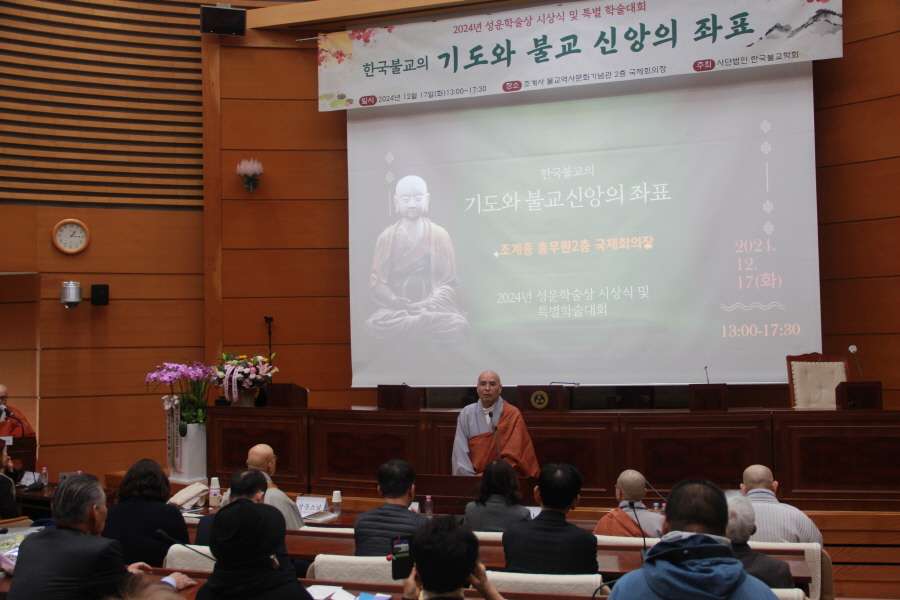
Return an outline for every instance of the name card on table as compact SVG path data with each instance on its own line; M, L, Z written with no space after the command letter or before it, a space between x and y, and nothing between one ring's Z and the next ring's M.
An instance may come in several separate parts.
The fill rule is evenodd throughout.
M297 497L296 504L301 514L304 518L318 512L328 511L327 499L323 497Z

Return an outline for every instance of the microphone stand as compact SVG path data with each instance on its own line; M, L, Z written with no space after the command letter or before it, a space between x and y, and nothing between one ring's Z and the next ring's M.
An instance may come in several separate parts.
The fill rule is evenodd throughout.
M497 426L493 422L493 413L492 411L488 413L490 418L492 427L492 431L498 456L498 460L502 460L502 454L500 449L498 437L497 432Z
M643 543L643 551L641 554L642 566L644 562L644 555L647 551L646 540L643 529L640 525L635 507L635 501L628 501L628 503L639 529L641 529L641 535Z
M217 562L216 558L199 551L194 548L192 548L188 545L183 543L171 536L162 529L157 529L155 532L155 536L160 539L163 539L171 542L174 544L182 546L204 557L213 561L213 562Z

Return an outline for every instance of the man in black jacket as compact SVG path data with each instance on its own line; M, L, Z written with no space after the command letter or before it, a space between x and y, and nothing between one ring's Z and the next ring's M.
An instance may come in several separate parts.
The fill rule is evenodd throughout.
M414 497L416 473L412 466L404 460L394 459L380 466L378 470L378 492L383 498L385 503L380 507L368 511L358 516L354 524L355 548L355 556L386 556L391 553L393 543L399 538L410 539L418 527L428 521L428 518L409 509Z
M540 504L542 511L534 520L513 526L504 533L502 538L506 560L506 570L512 572L547 574L594 574L598 571L596 537L590 532L566 521L566 514L578 505L583 478L573 465L552 463L544 466L534 491L535 500Z

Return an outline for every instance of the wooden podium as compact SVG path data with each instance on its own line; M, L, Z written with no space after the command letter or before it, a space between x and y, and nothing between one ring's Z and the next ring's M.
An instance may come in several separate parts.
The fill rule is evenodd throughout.
M267 406L281 408L307 408L308 389L291 382L292 383L269 383L267 386Z
M867 381L853 382L845 381L838 384L836 388L836 405L838 410L852 410L856 409L871 410L882 410L882 381Z
M521 386L517 386L518 394L518 407L521 412L568 412L571 405L571 396L569 388L559 385L533 386Z
M377 390L378 408L382 410L419 411L424 403L425 388L414 388L404 384L398 385L378 385Z
M727 384L689 384L690 412L701 411L728 411L728 405L727 399L728 395Z

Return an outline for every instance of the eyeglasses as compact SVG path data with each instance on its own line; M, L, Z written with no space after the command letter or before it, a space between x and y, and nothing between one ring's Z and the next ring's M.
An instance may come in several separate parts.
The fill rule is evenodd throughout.
M8 398L7 394L2 396L0 396L0 401L6 401Z

